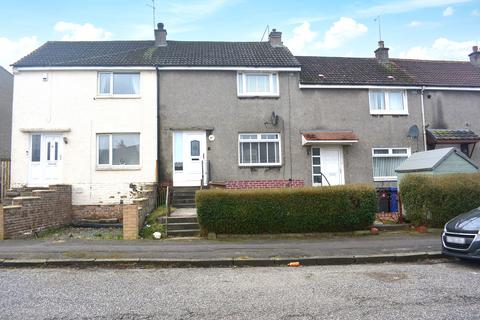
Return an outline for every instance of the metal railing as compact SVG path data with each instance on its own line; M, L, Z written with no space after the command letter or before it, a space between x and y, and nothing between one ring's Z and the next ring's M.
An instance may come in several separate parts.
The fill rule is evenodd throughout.
M5 197L7 192L10 188L11 178L10 173L11 175L11 164L10 160L0 160L0 202L2 202Z

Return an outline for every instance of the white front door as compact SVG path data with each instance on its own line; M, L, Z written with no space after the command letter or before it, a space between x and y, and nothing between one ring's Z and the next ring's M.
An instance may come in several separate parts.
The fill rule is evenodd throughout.
M173 137L173 186L196 186L205 185L207 177L206 173L207 169L206 144L206 131L175 131Z
M344 184L344 175L343 152L342 146L322 146L320 147L312 147L312 185L317 186L340 185Z
M62 136L57 134L32 134L30 140L30 159L28 186L47 186L53 184L57 184L62 182Z

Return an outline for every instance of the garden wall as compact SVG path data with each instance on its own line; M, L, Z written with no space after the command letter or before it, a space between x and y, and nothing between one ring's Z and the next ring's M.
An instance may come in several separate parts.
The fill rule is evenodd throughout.
M0 207L0 239L11 239L28 237L37 232L45 228L56 227L68 225L72 222L72 190L70 185L52 185L48 190L33 190L30 196L24 196L16 197L11 200L11 205Z

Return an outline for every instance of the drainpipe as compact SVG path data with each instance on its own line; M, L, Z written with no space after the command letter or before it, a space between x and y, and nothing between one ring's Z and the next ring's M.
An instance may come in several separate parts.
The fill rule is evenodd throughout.
M422 121L422 129L423 139L424 151L427 151L426 131L425 113L424 102L424 96L425 86L422 86L421 93L421 103Z
M157 80L156 85L157 97L157 133L156 131L157 139L157 188L159 187L160 181L160 175L161 177L160 170L160 85L160 71L157 66L156 69L156 76Z

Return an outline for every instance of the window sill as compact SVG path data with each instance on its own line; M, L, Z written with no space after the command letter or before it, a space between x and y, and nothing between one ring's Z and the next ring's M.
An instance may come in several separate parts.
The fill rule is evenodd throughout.
M98 95L94 97L95 100L100 99L100 100L105 99L141 99L141 96L139 95L116 95L102 96Z
M239 167L242 168L277 168L282 167L282 164L239 164Z
M397 181L397 177L396 176L394 177L374 177L374 182L395 182Z
M121 166L98 166L97 164L96 169L96 171L137 171L142 169L140 165Z
M384 116L382 115L391 116L407 116L410 114L407 112L374 112L370 111L370 115L379 116Z
M263 94L259 93L257 94L237 94L237 97L241 99L262 98L278 99L280 96L280 95L275 93L269 94Z

